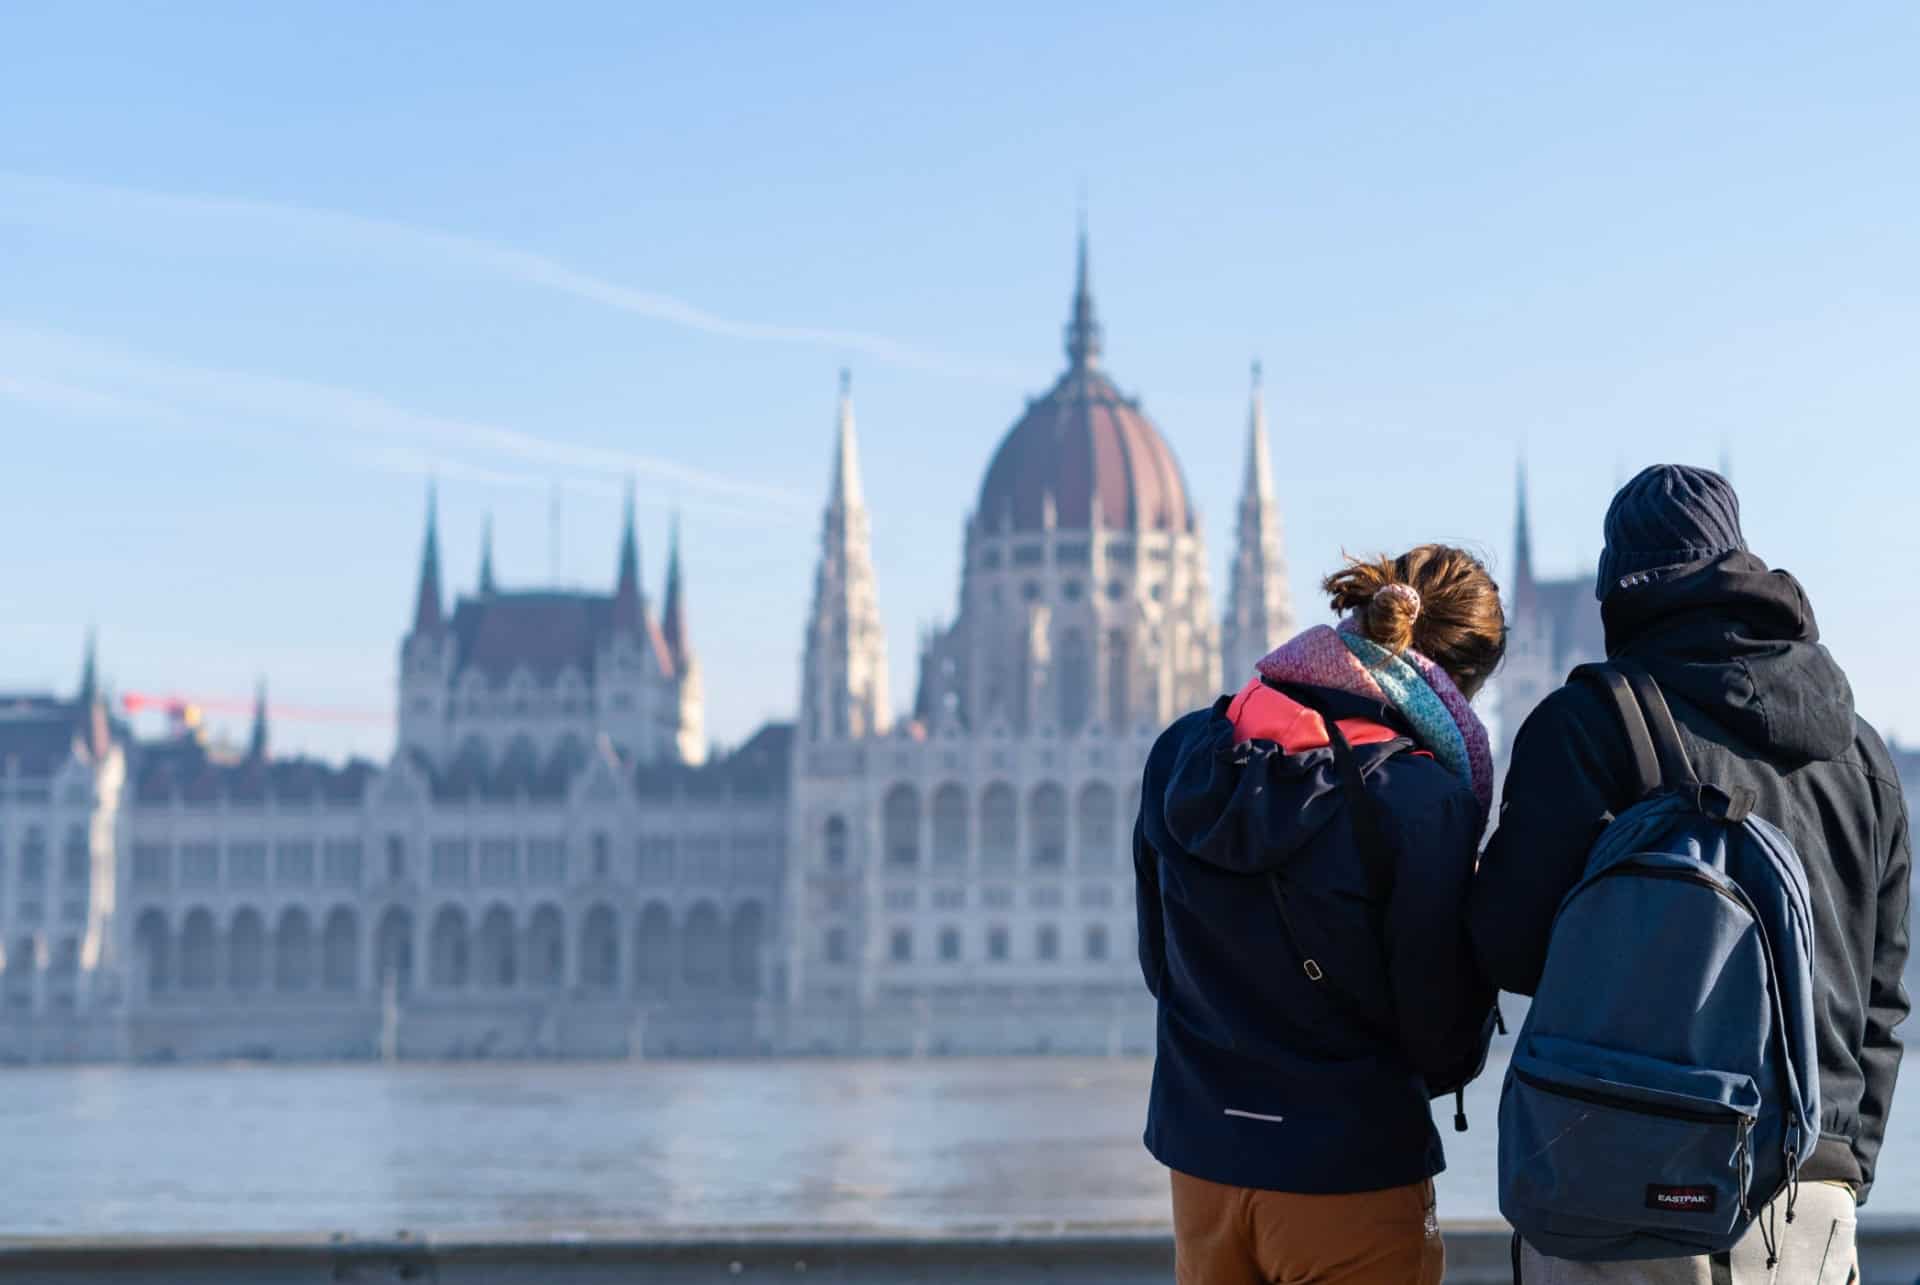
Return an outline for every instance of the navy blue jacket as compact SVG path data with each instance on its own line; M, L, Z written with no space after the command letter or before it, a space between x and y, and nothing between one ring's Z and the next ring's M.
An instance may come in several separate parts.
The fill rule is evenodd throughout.
M1145 1140L1152 1155L1174 1170L1219 1183L1297 1193L1333 1194L1384 1189L1423 1181L1445 1167L1428 1100L1476 1075L1486 1055L1494 993L1475 968L1464 915L1481 825L1475 797L1453 773L1399 741L1354 749L1396 862L1389 904L1370 905L1365 870L1330 749L1289 754L1270 741L1238 742L1222 701L1185 716L1163 733L1148 756L1134 843L1141 966L1158 1004L1157 1050ZM1302 694L1338 719L1363 718L1406 730L1390 708L1335 691L1281 687ZM1294 929L1326 978L1311 981L1290 942L1269 885L1282 880Z

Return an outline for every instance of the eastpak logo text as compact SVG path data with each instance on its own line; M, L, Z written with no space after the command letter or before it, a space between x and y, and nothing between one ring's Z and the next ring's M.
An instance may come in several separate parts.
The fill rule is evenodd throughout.
M1718 1200L1717 1190L1710 1186L1686 1186L1651 1184L1646 1189L1646 1205L1649 1209L1671 1212L1710 1213L1716 1211Z

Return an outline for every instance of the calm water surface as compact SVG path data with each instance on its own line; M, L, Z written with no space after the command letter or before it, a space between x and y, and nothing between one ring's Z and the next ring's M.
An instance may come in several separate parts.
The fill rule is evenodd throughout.
M23 1069L0 1074L0 1134L7 1142L6 1178L0 1181L0 1235L107 1234L489 1232L602 1233L653 1228L799 1224L972 1225L1025 1221L1165 1221L1167 1180L1138 1142L1150 1062L1058 1059L908 1062L756 1061L702 1063ZM1470 1095L1471 1134L1447 1136L1452 1171L1441 1180L1444 1214L1491 1217L1496 1065ZM1920 1076L1905 1082L1872 1210L1920 1213Z

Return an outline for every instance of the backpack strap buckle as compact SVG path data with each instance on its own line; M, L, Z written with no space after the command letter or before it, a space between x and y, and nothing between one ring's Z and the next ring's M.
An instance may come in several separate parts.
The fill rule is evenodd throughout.
M1310 957L1303 960L1303 971L1308 978L1315 982L1323 981L1324 973L1316 961Z
M1735 825L1743 823L1752 813L1757 803L1757 794L1751 787L1741 786L1729 791L1713 785L1700 784L1691 791L1694 803L1698 810L1709 817Z

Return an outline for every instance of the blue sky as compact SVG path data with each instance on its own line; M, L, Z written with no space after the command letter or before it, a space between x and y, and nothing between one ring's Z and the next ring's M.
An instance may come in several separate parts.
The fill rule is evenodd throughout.
M1920 690L1911 682L1920 331L1920 11L1910 5L1306 6L717 6L276 4L79 6L20 2L0 22L0 688L71 684L89 622L120 687L243 699L260 673L285 706L350 716L280 721L281 747L383 753L395 655L416 573L426 475L438 473L448 579L470 588L485 513L508 585L551 579L551 494L561 488L561 579L610 586L623 479L637 482L650 586L658 593L669 511L682 509L695 643L704 658L711 730L725 742L792 708L838 367L852 366L897 695L910 695L918 630L952 611L962 521L996 440L1059 369L1077 190L1085 183L1109 367L1166 431L1197 493L1223 592L1250 358L1262 358L1297 598L1339 554L1438 538L1479 543L1506 569L1517 452L1531 461L1538 556L1551 572L1591 566L1605 501L1619 477L1651 460L1732 461L1754 547L1804 577L1868 715L1920 738Z

